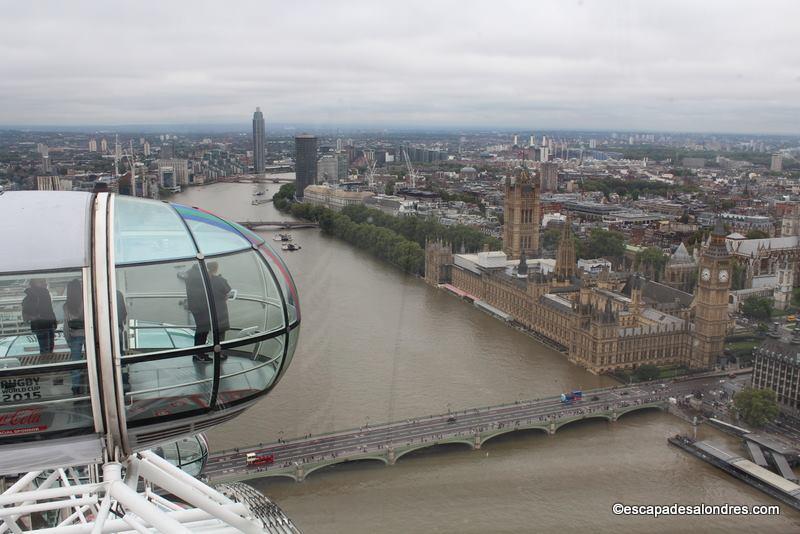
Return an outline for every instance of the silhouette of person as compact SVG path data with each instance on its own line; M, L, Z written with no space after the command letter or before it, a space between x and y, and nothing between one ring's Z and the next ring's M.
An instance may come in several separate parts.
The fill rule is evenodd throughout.
M195 265L189 269L185 278L187 290L187 305L195 321L194 346L201 346L206 344L211 330L210 312L202 277L199 266ZM226 279L219 274L219 266L217 262L209 262L207 266L210 280L210 292L214 303L217 327L219 332L220 340L224 340L226 332L230 329L227 301L231 288ZM211 358L206 353L198 353L192 357L196 361L211 362ZM222 354L220 359L227 359L226 355Z
M195 264L187 271L185 279L187 295L187 306L193 317L195 323L194 346L201 346L206 344L208 336L211 326L209 309L202 274L199 269L199 265ZM193 356L194 361L212 361L205 353L198 353Z
M53 354L55 342L55 331L57 323L53 309L51 296L47 288L47 279L30 279L29 286L25 291L26 295L22 302L22 312L23 320L30 323L31 330L36 336L38 341L40 354Z
M83 305L83 297L82 284L80 279L73 279L67 284L66 293L66 300L63 306L63 312L64 316L63 327L64 336L70 349L70 361L78 361L82 360L83 349L85 342L85 331ZM72 372L72 388L73 394L78 395L81 393L81 373L78 369Z
M208 262L208 268L211 285L211 292L214 303L220 342L224 340L226 333L230 328L228 307L227 303L228 297L231 291L231 287L223 276L219 274L219 266L217 262ZM223 354L222 359L227 358Z

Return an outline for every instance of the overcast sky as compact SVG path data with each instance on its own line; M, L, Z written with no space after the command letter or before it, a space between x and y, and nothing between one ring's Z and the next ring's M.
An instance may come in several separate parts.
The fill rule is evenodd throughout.
M519 0L515 1L326 1L106 1L6 1L0 19L0 125L49 125L248 122L256 106L261 106L268 122L390 126L487 126L535 129L566 128L800 133L800 2L672 1Z

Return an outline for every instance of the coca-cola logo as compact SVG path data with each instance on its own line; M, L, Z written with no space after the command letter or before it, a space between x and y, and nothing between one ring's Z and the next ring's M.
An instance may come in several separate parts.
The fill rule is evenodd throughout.
M20 409L14 412L0 414L0 426L18 426L39 424L41 421L41 410L37 408L30 409Z

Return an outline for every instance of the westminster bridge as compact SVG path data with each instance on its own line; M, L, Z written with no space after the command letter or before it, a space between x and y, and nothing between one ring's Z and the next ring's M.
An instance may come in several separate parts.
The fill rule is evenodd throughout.
M703 391L718 384L718 377L705 377L676 382L661 382L630 386L598 389L583 392L583 399L566 405L557 396L480 408L471 408L418 418L374 425L321 435L313 435L267 444L260 444L212 453L203 472L205 478L212 483L239 481L264 477L287 477L299 482L314 471L340 463L360 461L378 461L390 466L411 452L434 446L453 444L478 449L495 437L521 430L537 430L553 436L563 426L589 420L603 420L614 422L627 413L643 410L667 410L669 397L680 397L698 390ZM273 455L273 463L266 465L247 465L246 454Z
M251 230L260 227L269 227L267 226L277 227L281 229L304 228L315 228L319 227L319 224L315 222L301 221L242 221L237 223Z

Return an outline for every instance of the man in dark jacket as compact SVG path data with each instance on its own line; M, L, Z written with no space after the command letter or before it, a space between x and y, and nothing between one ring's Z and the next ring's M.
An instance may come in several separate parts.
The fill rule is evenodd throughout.
M31 279L28 287L25 291L26 295L22 302L22 310L23 320L29 322L31 330L36 336L38 341L40 354L52 354L54 350L55 330L57 323L53 309L51 297L47 287L47 279Z
M209 332L211 327L209 309L204 284L199 267L196 263L188 271L185 278L187 297L187 306L194 319L195 325L194 346L201 346L206 344ZM195 361L212 361L204 352L193 356Z
M209 307L201 272L198 266L194 265L188 271L185 278L187 293L187 306L194 319L195 327L194 346L201 346L207 343L211 327ZM227 303L227 299L231 289L225 278L218 274L219 266L217 262L209 262L207 266L210 277L211 294L215 309L218 329L220 333L220 340L224 340L226 331L230 328ZM212 361L210 357L204 353L193 355L194 361ZM222 359L227 358L223 354Z
M225 335L230 326L227 301L231 288L226 279L218 273L219 269L218 263L213 261L208 263L208 270L210 275L211 287L211 292L215 307L216 317L221 342L225 339Z

